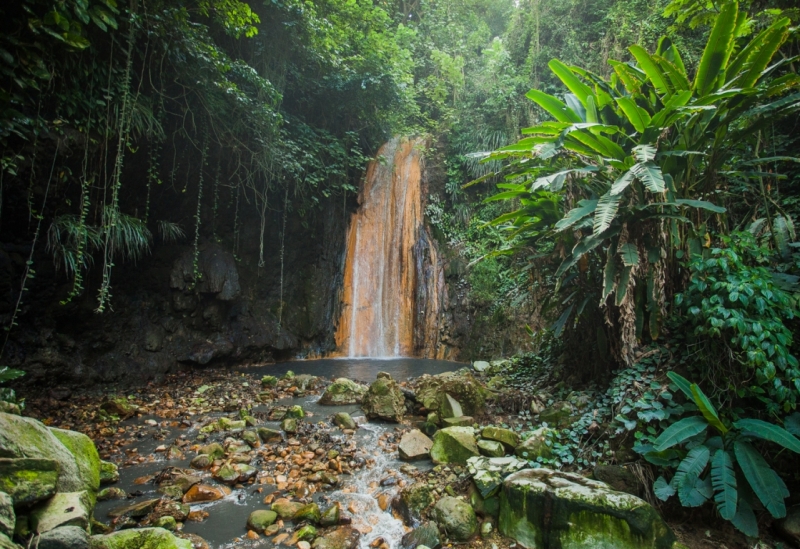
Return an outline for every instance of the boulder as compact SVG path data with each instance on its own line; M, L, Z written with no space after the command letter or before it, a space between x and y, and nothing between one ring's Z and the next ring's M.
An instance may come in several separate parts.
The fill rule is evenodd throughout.
M56 436L53 431L35 419L10 414L0 413L0 458L37 458L57 461L59 466L59 473L55 491L64 492L96 491L99 480L99 472L97 485L92 482L87 483L85 473L79 465L75 457L70 451ZM97 455L95 449L92 455Z
M421 546L427 547L430 549L436 549L442 546L439 535L439 529L435 523L429 521L422 524L418 527L405 534L402 538L400 543L401 549L415 549Z
M546 408L539 413L539 421L547 423L549 427L564 428L571 424L571 416L573 412L573 406L568 402L562 401L556 403L551 406Z
M406 524L413 524L419 520L424 510L434 503L436 497L431 486L424 482L418 482L402 489L398 496L392 502L392 507L403 519Z
M445 496L438 501L433 509L433 514L436 521L439 525L447 534L449 538L455 541L468 541L477 531L478 527L478 523L476 515L471 505L461 499L449 496Z
M514 539L527 549L552 549L566 547L577 549L670 549L675 541L675 536L653 507L637 497L610 489L606 484L584 478L575 474L541 468L523 470L509 476L502 485L499 532Z
M316 388L319 381L318 377L307 374L302 374L295 377L293 381L293 385L299 389L303 391Z
M472 429L468 427L450 427L439 430L434 437L434 442L430 454L434 463L441 464L454 463L461 464L465 464L470 457L478 456L479 452Z
M93 507L97 491L99 490L101 474L101 461L96 448L92 440L85 434L74 431L50 428L51 431L72 454L75 459L78 466L79 475L83 482L83 486L91 500Z
M482 440L477 441L477 445L480 453L485 456L492 457L501 457L505 455L505 450L503 445L499 442L491 440Z
M515 450L515 454L519 457L530 461L534 461L538 458L550 458L552 455L552 443L557 433L556 430L545 427L540 427L532 432Z
M263 427L258 427L257 432L259 437L263 443L279 442L283 440L283 437L280 431Z
M303 507L303 503L292 502L285 498L281 498L272 503L271 508L281 519L288 520L293 519L297 512Z
M350 526L342 526L315 539L312 545L312 549L357 549L359 546L360 533L354 528Z
M593 474L596 479L607 484L615 490L636 496L640 496L642 492L643 486L640 480L630 471L623 466L613 465L598 465L593 469Z
M335 415L333 419L333 423L337 426L343 429L357 429L357 424L349 414L345 412L340 412Z
M47 499L55 494L59 471L59 463L53 459L27 458L14 459L10 458L0 458L0 490L11 497L15 505L29 505Z
M486 410L486 400L491 393L467 371L463 370L458 372L448 372L435 376L423 376L420 380L416 393L418 401L427 409L433 411L439 411L446 395L453 397L461 407L463 415L478 417L482 416Z
M392 378L382 377L373 382L363 399L362 406L368 418L375 419L375 418L395 422L401 421L405 412L405 398L398 384Z
M4 535L10 538L14 534L16 519L14 508L14 503L10 495L0 491L0 534Z
M30 517L30 524L34 532L41 534L62 526L77 526L88 531L92 514L92 501L84 490L80 492L59 492L51 498L35 507L32 511Z
M517 433L509 429L498 427L489 426L482 429L481 436L486 439L501 442L508 451L513 451L520 444L520 438Z
M464 415L461 405L450 395L445 393L442 397L439 409L439 417L442 419L460 417Z
M125 397L117 397L115 398L108 399L100 405L100 409L109 414L117 417L122 420L129 418L136 414L139 410L138 406L132 404Z
M168 531L162 528L142 528L121 530L107 535L91 536L90 541L90 549L193 549L192 543L188 540L178 538Z
M445 427L467 427L475 424L475 422L472 416L459 416L457 417L444 418L442 421L442 425Z
M433 444L432 440L420 431L415 429L408 432L403 435L398 446L398 450L401 460L410 461L421 459L425 459L429 457L431 448Z
M89 536L86 530L77 526L62 526L49 531L41 535L37 540L37 545L38 549L89 549Z
M305 413L301 405L293 405L288 408L285 413L285 418L295 418L300 419L305 417Z
M482 498L488 498L498 493L504 479L511 474L523 469L527 467L527 462L516 458L512 456L506 457L472 457L467 462L467 467Z
M249 516L247 522L247 527L252 530L261 533L268 527L275 523L277 519L277 513L270 510L255 510Z
M357 383L346 378L338 378L332 384L328 386L319 400L320 405L343 405L360 404L367 391L367 388Z

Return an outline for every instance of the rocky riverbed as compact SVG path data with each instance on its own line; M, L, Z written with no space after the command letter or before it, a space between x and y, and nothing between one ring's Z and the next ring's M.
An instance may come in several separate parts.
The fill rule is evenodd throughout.
M465 543L477 548L531 547L678 547L675 534L654 508L625 489L624 467L608 473L607 484L575 474L528 468L535 458L549 453L551 429L545 427L521 434L505 425L508 406L518 406L520 395L492 388L479 363L474 371L453 363L429 362L410 370L408 364L377 361L338 367L351 376L331 379L294 370L322 374L324 363L296 363L254 371L206 371L172 376L162 385L119 394L53 391L46 395L29 395L25 413L42 421L24 420L46 433L52 425L89 434L97 449L97 460L82 467L98 479L81 486L58 487L57 477L38 496L12 502L13 527L0 533L22 544L40 540L39 549L170 547L295 547L299 549L418 549ZM36 517L42 507L68 506L83 491L85 519L54 523L47 532ZM32 453L5 440L0 447L7 466L30 467L21 461ZM55 461L81 462L80 451L71 459L68 450ZM21 421L3 413L7 425ZM61 493L73 498L52 503Z

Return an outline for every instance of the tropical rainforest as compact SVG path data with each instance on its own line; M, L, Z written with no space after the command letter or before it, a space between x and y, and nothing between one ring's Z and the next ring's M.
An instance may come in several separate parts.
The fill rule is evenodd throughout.
M0 5L0 454L0 547L181 547L294 545L302 549L435 548L455 541L477 547L800 547L800 320L800 244L794 219L800 219L800 7L788 0L16 0ZM421 162L421 227L414 233L417 286L408 290L419 317L434 293L440 302L430 354L418 345L412 373L371 370L369 381L347 370L335 334L341 319L348 229L364 202L365 181L383 165L398 170L383 145L411 141ZM253 513L205 542L197 502L226 501L232 487ZM341 410L326 425L303 397L322 393L320 404L360 404L367 419L401 423L397 429L370 430ZM356 523L371 512L340 495L359 491L375 495L375 513L394 513L396 523ZM104 488L129 467L153 464L143 487ZM417 469L359 453L370 447L433 464ZM64 523L50 516L60 499L87 514ZM561 500L569 490L589 494L575 509ZM442 359L468 367L448 378ZM604 491L627 494L612 505Z

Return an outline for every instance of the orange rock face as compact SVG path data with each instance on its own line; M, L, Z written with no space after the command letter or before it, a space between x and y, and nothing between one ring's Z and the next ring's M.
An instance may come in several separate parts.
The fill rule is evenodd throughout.
M357 357L389 357L396 356L441 357L444 352L438 341L439 326L444 290L444 278L435 247L425 228L422 194L421 140L402 140L394 139L379 149L378 158L369 164L365 183L360 196L360 208L352 217L348 234L342 308L336 331L337 355Z

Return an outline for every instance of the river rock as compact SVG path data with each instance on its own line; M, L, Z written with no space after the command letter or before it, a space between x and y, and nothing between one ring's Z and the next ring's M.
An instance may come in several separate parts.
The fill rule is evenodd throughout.
M13 499L14 505L29 505L46 499L55 494L59 471L59 465L57 461L50 459L0 458L0 490L8 495Z
M152 522L153 526L171 531L176 531L178 523L174 516L166 515L159 518Z
M406 524L412 524L419 520L424 510L435 502L435 497L433 488L424 482L418 482L402 489L398 495L392 502L392 507L403 519Z
M357 424L349 414L345 412L339 412L334 415L333 420L333 424L343 429L357 429Z
M455 399L450 395L445 393L442 398L441 404L439 408L439 418L444 419L463 416L463 411L461 406L456 399Z
M212 465L213 461L208 455L204 454L199 454L193 458L190 463L190 466L195 469L207 469Z
M539 413L539 421L546 423L551 427L563 428L568 426L571 422L571 416L573 412L573 406L568 402L562 401L556 403L551 406L546 408Z
M291 520L295 515L303 506L303 504L296 502L292 502L285 498L281 498L272 503L271 508L282 519L287 520Z
M225 451L223 447L218 443L211 443L211 444L204 446L199 449L199 454L204 454L208 456L212 461L217 459L221 459L225 455Z
M259 445L259 438L258 434L254 431L250 430L247 430L242 433L241 438L246 443L252 448L254 448Z
M113 508L112 510L108 511L108 516L112 518L118 518L124 516L129 516L135 518L143 517L149 514L156 506L160 502L160 498L154 498L138 502Z
M346 378L338 378L332 384L328 386L319 400L319 404L324 405L344 405L359 404L362 400L367 391L366 387Z
M435 464L443 464L452 463L465 464L470 457L478 456L479 452L472 429L468 427L449 427L439 430L435 435L433 441L433 445L430 452L431 458Z
M298 422L296 418L288 417L281 420L281 429L289 434L293 434L297 432L298 426Z
M468 541L477 531L478 527L478 523L476 515L472 507L466 502L458 498L449 496L445 496L438 501L433 509L433 514L436 521L439 525L447 534L450 539L457 541Z
M486 426L481 432L481 436L486 439L496 441L502 443L507 450L513 452L520 442L520 438L517 433L509 429L491 426Z
M292 518L295 522L308 521L318 524L321 518L321 512L319 506L315 503L312 502L297 509Z
M445 395L449 395L455 399L461 407L463 416L481 417L486 412L486 399L491 393L468 372L463 370L458 372L448 372L434 376L421 376L416 394L418 401L428 410L440 412L440 407L445 399Z
M106 535L94 536L90 537L90 549L96 549L193 549L192 543L188 540L181 539L175 536L170 532L162 528L138 528L122 530Z
M120 488L116 487L103 488L99 493L98 491L97 501L105 501L115 499L123 499L127 498L127 493Z
M274 376L270 375L267 375L262 377L261 382L262 386L268 387L272 387L278 384L278 378Z
M293 405L287 409L284 417L291 418L296 418L300 419L305 417L305 413L301 405Z
M258 436L264 444L265 443L279 442L283 440L283 437L280 431L263 427L257 429Z
M190 488L183 497L183 503L196 503L216 501L225 497L231 491L224 487L219 487L201 484L198 484Z
M275 523L278 516L276 512L269 510L255 510L249 516L247 522L247 527L260 533L262 533L268 527Z
M77 526L88 531L91 517L92 501L84 490L80 492L62 492L58 493L48 500L40 504L32 510L30 517L30 524L34 532L41 534L62 526Z
M474 361L473 364L473 369L478 372L483 372L489 369L491 365L490 364L489 362L483 361Z
M359 546L360 533L354 528L350 526L342 526L315 539L312 545L312 549L357 549Z
M503 482L499 527L501 533L515 539L524 547L530 549L564 547L579 549L670 549L675 541L675 536L653 507L640 498L610 489L606 484L569 473L541 468L520 471L510 476Z
M158 487L157 492L166 496L171 499L179 500L183 497L183 492L179 486L169 485Z
M523 469L527 466L527 462L512 456L506 457L471 457L467 462L467 467L482 498L488 498L494 495L499 491L504 479L511 474Z
M88 491L92 502L99 484L99 457L97 457L98 471L86 470L93 468L86 463L98 455L90 439L79 433L75 440L62 437L77 442L76 446L83 447L89 455L81 460L81 466L71 451L55 434L56 429L50 430L40 422L30 418L10 414L0 413L0 458L37 458L58 461L59 471L56 487L57 492L73 492ZM91 447L91 451L88 447L87 440Z
M492 457L501 457L505 455L505 450L503 445L499 442L491 440L482 440L477 441L477 445L480 453L485 456Z
M368 418L375 419L375 418L395 422L401 421L405 412L405 398L398 384L392 378L382 377L372 383L362 402L362 406Z
M104 461L100 460L100 484L103 485L108 484L112 484L118 482L120 477L117 465L111 462Z
M100 405L100 409L109 414L119 417L120 421L126 419L132 416L138 412L138 407L129 402L125 397L119 397L106 400Z
M475 423L473 418L470 416L460 416L456 417L451 417L442 419L442 425L445 427L467 427L472 425Z
M16 517L14 509L14 502L10 495L0 491L0 533L9 537L12 537L15 529Z
M77 526L62 526L49 531L41 535L37 540L36 548L40 549L89 549L89 536L86 530Z
M438 549L441 545L438 526L434 523L429 521L424 523L404 535L401 540L401 549L417 549L420 545L432 549Z
M545 427L540 427L532 432L515 450L515 454L519 457L531 461L535 461L538 457L549 458L552 456L552 443L558 431Z
M338 504L335 503L322 512L319 522L320 526L324 527L328 527L338 525L340 521L340 516L341 512Z
M615 490L637 496L641 494L643 486L640 480L630 471L624 467L616 465L597 465L593 471L594 477L598 480L607 484Z
M401 460L410 461L428 458L433 444L432 440L420 431L415 429L404 434L398 446L398 450Z

